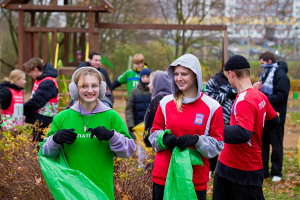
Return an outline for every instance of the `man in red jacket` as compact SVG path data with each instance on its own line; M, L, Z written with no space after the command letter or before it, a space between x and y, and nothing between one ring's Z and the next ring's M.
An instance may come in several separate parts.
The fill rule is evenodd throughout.
M228 60L225 66L225 72L227 75L229 83L235 88L237 88L238 94L234 102L231 113L230 125L225 125L224 130L224 148L220 156L214 179L213 200L226 199L264 199L262 188L263 178L263 167L261 155L262 143L261 137L264 129L274 129L279 123L279 118L269 102L267 97L252 85L250 78L250 64L243 56L235 55Z

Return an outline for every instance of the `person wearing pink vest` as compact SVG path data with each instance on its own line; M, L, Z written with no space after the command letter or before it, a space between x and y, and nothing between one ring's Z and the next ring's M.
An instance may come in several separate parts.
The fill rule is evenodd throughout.
M34 79L34 83L30 100L24 104L24 108L25 122L33 124L38 120L39 124L40 124L40 128L44 128L48 126L52 121L53 117L58 113L58 105L59 97L58 86L55 79L58 75L57 71L52 65L48 63L44 64L39 58L32 58L24 64L24 68L26 72L30 76ZM39 138L36 140L42 141L39 134Z
M0 84L0 104L2 109L1 114L1 118L3 119L3 123L0 125L3 131L4 130L11 130L16 131L18 125L23 125L23 90L25 86L26 83L25 74L23 71L19 70L13 70L10 74L10 76L3 79L5 80Z

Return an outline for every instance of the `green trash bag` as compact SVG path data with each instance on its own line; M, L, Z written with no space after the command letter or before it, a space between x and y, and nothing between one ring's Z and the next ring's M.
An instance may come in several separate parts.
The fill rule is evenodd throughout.
M41 147L38 155L41 169L42 173L51 193L55 199L64 200L85 200L89 199L102 200L109 200L105 193L100 189L90 180L81 172L77 170L70 169L65 155L62 147L58 157L54 159L47 158L42 155L42 147Z
M202 162L200 153L195 149L191 149L187 148L181 152L177 146L173 150L171 160L169 166L164 192L164 196L163 200L197 200L195 189L192 181L193 175L193 170L192 165L202 165L203 167L203 162Z

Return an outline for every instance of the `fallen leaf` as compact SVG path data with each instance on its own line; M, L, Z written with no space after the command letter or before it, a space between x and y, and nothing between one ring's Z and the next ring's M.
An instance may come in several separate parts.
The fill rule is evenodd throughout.
M285 177L292 177L296 176L297 177L296 175L299 173L289 173L291 174L286 174ZM300 178L300 177L299 176L299 178Z
M36 184L40 184L42 182L42 178L41 177L37 178L35 175Z
M284 190L278 190L278 191L276 192L280 194L284 192Z
M285 154L287 156L294 157L294 153L290 151Z

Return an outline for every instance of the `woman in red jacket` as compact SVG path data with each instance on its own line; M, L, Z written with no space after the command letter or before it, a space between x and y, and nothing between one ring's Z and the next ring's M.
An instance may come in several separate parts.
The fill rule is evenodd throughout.
M203 162L204 166L196 165L193 166L193 182L198 200L206 199L207 182L209 181L209 164L208 159L214 157L220 153L223 148L223 133L224 129L222 108L218 102L202 92L202 75L200 63L197 57L191 54L185 54L173 62L168 68L168 78L171 85L172 95L167 95L162 99L156 112L149 141L156 152L155 162L152 175L153 187L153 200L163 200L165 183L173 148L176 146L183 150L188 147L196 149L199 153ZM167 134L166 129L170 130L171 134Z
M6 77L2 83L0 85L0 102L2 110L1 112L1 116L3 120L3 124L2 122L1 127L3 130L17 130L17 126L19 125L23 125L23 90L25 86L26 83L25 74L23 71L19 70L13 70L10 74L9 78Z

